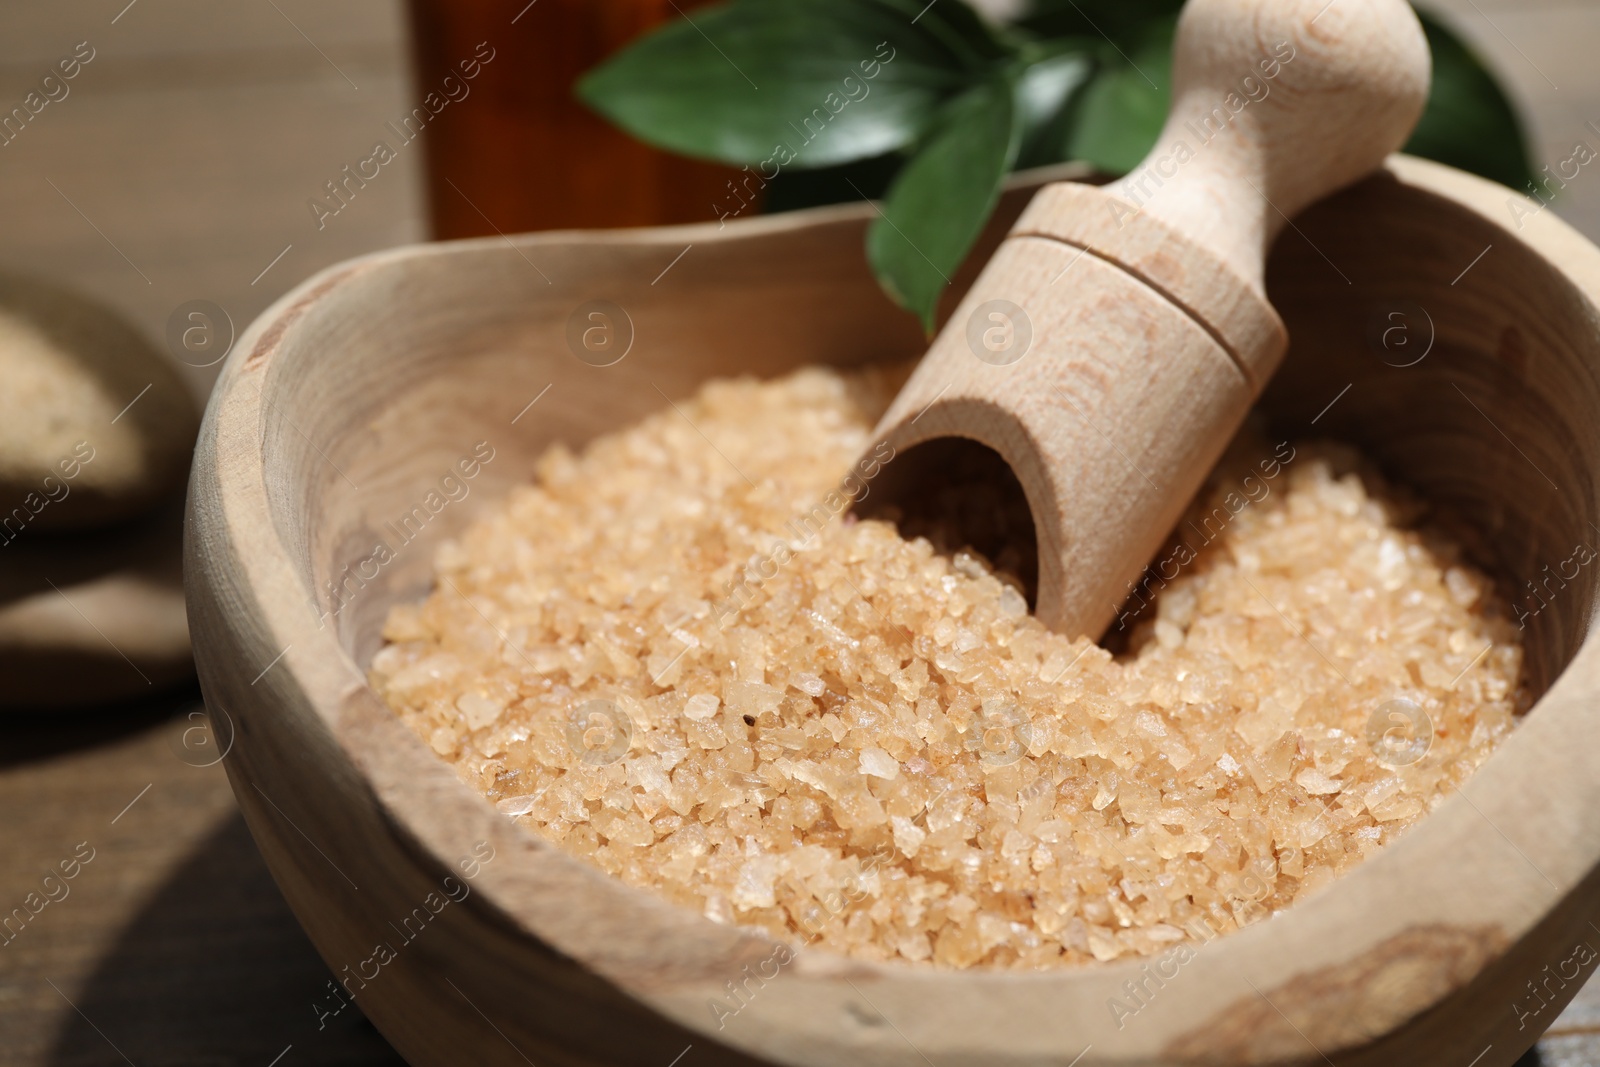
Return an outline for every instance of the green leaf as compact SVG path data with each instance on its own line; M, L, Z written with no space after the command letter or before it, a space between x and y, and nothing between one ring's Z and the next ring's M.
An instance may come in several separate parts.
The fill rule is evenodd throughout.
M1093 81L1083 91L1067 147L1069 157L1084 160L1109 173L1124 174L1137 165L1155 143L1165 120L1171 97L1171 56L1176 18L1166 17L1151 21L1125 49L1113 49Z
M997 202L1001 184L1016 157L1022 123L1015 102L1015 82L1008 76L998 76L955 99L941 113L935 130L897 177L867 235L868 258L882 286L898 303L917 314L931 335L938 298L976 239Z
M1439 22L1418 11L1433 56L1433 75L1427 107L1404 151L1463 169L1502 183L1520 191L1533 179L1524 134L1516 113L1488 70L1460 39Z
M1056 163L1067 159L1068 134L1075 117L1074 103L1097 69L1097 49L1094 43L1081 38L1063 38L1027 51L1017 81L1016 98L1022 121L1022 140L1016 164L1018 168Z
M792 168L780 172L765 186L761 210L767 214L837 203L860 202L863 198L881 199L906 160L902 153L891 153L884 155L823 168L802 169Z
M1042 37L1084 36L1107 40L1125 49L1137 44L1149 24L1176 18L1184 0L1034 0L1028 13L1019 23L1022 27Z
M1021 72L1017 77L1016 99L1022 125L1022 141L1014 168L1054 163L1064 160L1066 124L1070 117L1072 97L1087 81L1094 71L1094 47L1083 39L1065 39L1044 43L1029 43L1017 63ZM881 199L906 160L899 152L822 168L783 170L767 184L761 210L773 213L833 203L859 201L862 197Z
M1008 57L1014 50L1014 44L982 18L966 0L875 0L880 4L895 9L907 25L916 27L941 42L955 54L961 56L971 69L981 69L995 60ZM858 6L862 0L834 0L846 6Z
M580 79L577 92L586 103L640 140L685 155L737 164L817 167L876 156L915 143L944 101L961 91L1007 55L1007 48L959 0L942 0L914 23L913 0L737 0L718 7L700 9L646 36Z

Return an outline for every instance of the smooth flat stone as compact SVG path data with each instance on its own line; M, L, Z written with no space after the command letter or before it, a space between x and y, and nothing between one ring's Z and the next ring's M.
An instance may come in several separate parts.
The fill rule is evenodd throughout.
M172 499L144 520L97 533L25 537L0 549L0 678L0 710L70 708L143 696L186 680L193 672L181 571L181 501Z
M195 405L174 368L158 350L116 312L51 283L0 274L0 502L0 546L30 532L89 529L136 515L185 482L199 422Z

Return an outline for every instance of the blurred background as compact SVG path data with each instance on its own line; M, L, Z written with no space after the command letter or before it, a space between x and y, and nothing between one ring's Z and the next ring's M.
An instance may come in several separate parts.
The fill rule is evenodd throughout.
M634 141L572 98L573 80L641 33L700 5L686 0L340 0L58 0L0 5L0 118L22 103L64 56L92 54L61 95L0 144L0 272L67 285L123 314L159 348L200 404L219 368L167 341L194 301L208 301L208 327L225 341L301 280L345 258L408 242L549 228L711 220L733 168L676 157ZM126 687L130 697L0 716L0 912L37 891L42 875L84 843L93 854L70 889L0 948L0 1065L380 1064L399 1061L355 1011L319 1025L314 1006L330 977L281 900L238 817L222 767L197 757L182 736L198 722L199 690L184 682ZM1490 68L1523 122L1531 171L1571 159L1578 144L1600 147L1600 5L1572 0L1445 0L1425 5ZM1581 994L1539 1045L1544 1064L1600 1064L1600 988ZM1551 209L1592 239L1600 239L1600 179L1584 174L1568 182ZM414 118L448 75L457 79L446 104ZM992 0L982 5L1003 16L1019 5Z

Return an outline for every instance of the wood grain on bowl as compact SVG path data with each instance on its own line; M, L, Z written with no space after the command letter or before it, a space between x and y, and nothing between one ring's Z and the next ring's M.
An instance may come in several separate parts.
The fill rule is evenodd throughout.
M858 205L731 224L602 234L553 234L394 250L333 269L280 300L241 340L208 410L193 478L186 544L190 618L206 700L239 724L227 768L250 827L294 911L361 1008L412 1063L667 1065L691 1044L695 1063L958 1065L1337 1062L1510 1065L1577 989L1574 947L1596 937L1600 785L1600 657L1587 638L1596 592L1592 568L1547 589L1528 619L1528 655L1540 699L1526 720L1469 783L1393 846L1282 915L1206 944L1158 984L1143 959L1043 974L959 972L870 964L793 948L661 903L520 830L459 779L364 686L387 608L428 589L431 549L498 494L529 477L533 458L555 440L577 445L686 395L708 375L774 375L818 358L847 366L916 354L920 331L881 297L860 255L872 208ZM1465 525L1481 558L1516 596L1595 533L1600 426L1600 252L1546 213L1515 228L1501 187L1401 156L1377 176L1306 212L1276 245L1266 285L1291 334L1290 353L1261 410L1284 429L1347 438ZM630 333L626 357L605 367L568 345L568 320L595 299L610 301L608 327ZM1411 366L1367 335L1397 300L1425 310L1437 343ZM421 511L438 480L481 443L493 452L463 498ZM1023 176L989 237L991 246L1044 175ZM1131 1019L1110 1010L1131 986L1149 991Z

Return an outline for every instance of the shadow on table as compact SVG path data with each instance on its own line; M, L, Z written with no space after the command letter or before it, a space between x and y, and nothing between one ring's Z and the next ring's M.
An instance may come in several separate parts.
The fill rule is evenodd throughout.
M175 718L181 711L202 706L199 684L189 680L136 699L78 709L55 709L36 711L6 711L3 716L4 744L0 748L0 771L64 754L113 744L142 733L163 720Z
M329 973L276 888L240 816L235 812L183 863L123 933L75 999L78 1012L66 1015L48 1062L56 1067L135 1064L144 1067L267 1067L283 1055L281 1067L339 1064L343 1067L404 1067L404 1063L356 1009L346 1009L319 1029L315 1003L326 1000ZM118 1036L115 1048L95 1027Z

